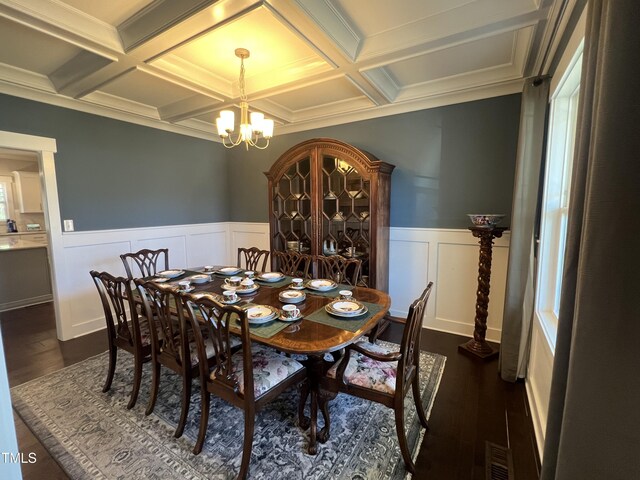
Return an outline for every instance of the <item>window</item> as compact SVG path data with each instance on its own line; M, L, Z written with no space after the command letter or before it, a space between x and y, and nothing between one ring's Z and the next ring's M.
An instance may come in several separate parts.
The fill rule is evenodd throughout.
M0 222L5 223L7 219L11 218L13 207L12 202L12 198L11 177L4 176L0 176Z
M547 154L547 169L545 175L542 208L539 262L537 285L536 312L551 348L555 348L566 240L571 177L576 132L578 99L579 95L582 54L580 49L552 98L549 131L549 142Z

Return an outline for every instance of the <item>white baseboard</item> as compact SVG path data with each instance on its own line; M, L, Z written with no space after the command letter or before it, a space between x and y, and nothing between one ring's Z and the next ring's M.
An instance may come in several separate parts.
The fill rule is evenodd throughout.
M49 294L40 296L23 299L18 301L8 302L0 304L0 312L2 312L16 309L48 302L51 302L53 299L53 295Z

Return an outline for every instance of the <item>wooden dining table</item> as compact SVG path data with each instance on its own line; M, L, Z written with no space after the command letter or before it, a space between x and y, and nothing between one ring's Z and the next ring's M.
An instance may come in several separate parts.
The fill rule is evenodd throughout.
M250 329L252 341L267 345L284 353L304 355L308 358L303 361L307 369L308 381L302 386L299 407L299 420L301 428L310 430L309 454L315 455L317 451L317 442L324 443L329 439L330 423L328 403L332 396L320 388L320 380L332 363L325 360L325 354L338 352L348 345L356 342L377 326L389 310L391 302L389 295L385 292L370 288L349 286L353 293L354 299L376 305L376 312L372 312L355 331L347 325L347 329L310 320L306 318L324 307L338 296L339 288L326 293L305 289L306 299L301 303L296 304L302 315L302 319L289 323L281 330L271 336L259 335ZM289 289L289 285L284 285L280 282L269 283L255 280L260 289L251 294L239 294L240 302L236 304L241 307L246 304L267 305L280 309L284 304L279 298L279 292ZM212 273L210 282L197 284L192 282L194 289L191 293L208 293L219 295L224 289L225 276ZM203 268L194 268L185 271L185 275L172 279L172 283L187 279L193 275L202 273ZM324 428L318 432L318 410L321 411L324 421ZM310 395L310 418L304 414L305 402ZM273 320L279 324L282 320Z

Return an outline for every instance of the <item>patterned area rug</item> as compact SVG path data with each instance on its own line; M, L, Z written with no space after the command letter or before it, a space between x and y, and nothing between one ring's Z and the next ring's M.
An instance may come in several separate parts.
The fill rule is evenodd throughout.
M11 392L14 406L22 418L72 479L233 479L238 473L241 459L244 420L242 411L212 396L211 412L206 441L202 453L196 456L191 453L197 435L200 412L200 395L198 382L194 381L193 395L185 434L179 440L172 437L179 414L181 383L178 376L163 368L158 399L153 415L145 416L144 411L149 394L148 381L151 372L146 364L138 402L132 410L126 410L132 376L132 356L120 353L112 389L106 393L101 392L109 358L105 353L14 388ZM407 477L397 440L393 411L375 403L340 394L330 404L332 427L329 442L319 445L318 455L307 455L308 433L298 428L296 420L298 390L290 389L257 414L249 477L253 479L401 479ZM421 356L422 401L429 415L443 373L446 357L424 352ZM409 444L417 454L424 432L419 423L410 391L405 400L406 426Z

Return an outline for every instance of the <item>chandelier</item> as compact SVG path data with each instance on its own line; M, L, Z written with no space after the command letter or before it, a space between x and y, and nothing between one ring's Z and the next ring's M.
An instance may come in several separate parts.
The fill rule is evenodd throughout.
M224 110L220 112L220 116L216 119L216 123L218 135L223 139L223 145L227 148L232 148L239 145L244 141L247 151L250 146L260 149L265 149L269 144L269 139L273 136L274 124L274 120L264 118L264 114L256 111L252 112L249 117L249 107L245 90L245 73L244 60L250 56L249 50L242 48L235 49L235 55L241 60L240 69L239 85L240 93L240 128L235 140L231 135L234 131L235 118L233 110Z

